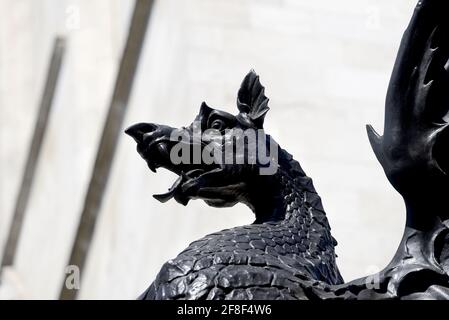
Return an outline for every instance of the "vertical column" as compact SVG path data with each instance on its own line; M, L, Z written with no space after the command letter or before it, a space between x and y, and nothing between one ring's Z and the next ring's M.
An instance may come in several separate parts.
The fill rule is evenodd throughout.
M104 193L109 177L110 171L114 157L118 139L126 111L139 58L154 0L137 0L135 6L130 26L127 40L121 60L113 95L110 104L90 181L86 195L83 209L77 232L70 256L69 265L77 266L82 274L86 259L95 228L97 218L101 205ZM67 288L65 281L63 282L60 294L60 299L75 299L78 291Z

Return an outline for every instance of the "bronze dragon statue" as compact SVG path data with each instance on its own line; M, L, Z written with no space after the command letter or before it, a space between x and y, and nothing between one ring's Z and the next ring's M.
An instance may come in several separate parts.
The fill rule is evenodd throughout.
M211 108L203 103L195 120L190 126L177 129L162 125L138 123L125 131L137 141L137 149L152 171L162 166L180 176L167 193L154 196L160 201L165 202L173 198L184 206L192 199L202 199L209 205L222 208L244 202L254 213L256 218L253 224L216 232L194 242L174 259L164 264L156 279L140 299L436 299L449 299L449 40L449 0L422 0L418 4L411 22L404 35L390 83L386 101L384 134L380 137L371 126L367 127L371 145L390 182L404 198L407 212L407 220L403 239L392 262L381 273L347 283L343 281L336 264L334 249L336 242L332 236L321 201L310 179L289 153L280 147L263 131L263 122L268 109L268 99L256 73L252 70L245 78L238 93L237 104L239 113L235 115Z

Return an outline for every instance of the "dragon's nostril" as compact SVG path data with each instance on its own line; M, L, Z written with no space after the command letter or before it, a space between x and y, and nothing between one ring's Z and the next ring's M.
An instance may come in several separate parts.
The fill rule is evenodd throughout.
M125 133L129 135L138 143L142 142L145 134L150 133L156 130L157 130L158 126L154 124L150 123L140 123L133 125L126 129Z

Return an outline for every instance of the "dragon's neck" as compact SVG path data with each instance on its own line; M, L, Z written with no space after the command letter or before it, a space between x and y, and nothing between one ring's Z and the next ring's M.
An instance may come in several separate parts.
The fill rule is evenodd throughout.
M251 201L250 206L253 210L256 216L256 223L262 223L272 221L281 221L295 223L299 220L310 219L322 225L328 232L330 229L320 198L313 185L312 179L307 176L297 161L295 161L291 155L283 149L279 148L278 158L279 167L276 173L272 176L261 176L252 183L256 184L250 189L255 191L250 197Z
M309 272L314 279L324 280L334 284L344 282L336 267L334 247L337 243L331 235L330 228L320 198L316 192L311 179L306 175L297 161L293 160L292 156L280 148L279 153L279 168L276 174L271 177L260 177L260 181L255 181L256 185L252 189L257 193L252 198L252 208L256 215L255 224L270 223L270 230L274 228L279 231L293 249L288 253L296 260L305 259L310 266L314 266ZM322 266L333 266L331 268Z

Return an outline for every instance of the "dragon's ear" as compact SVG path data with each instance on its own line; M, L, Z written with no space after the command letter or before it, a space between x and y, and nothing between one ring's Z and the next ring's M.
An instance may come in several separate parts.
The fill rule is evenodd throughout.
M209 107L206 103L207 102L202 102L200 109L199 116L200 116L207 119L207 118L213 110L213 109Z
M265 88L260 84L259 77L254 70L251 70L246 76L243 81L239 90L238 95L237 102L237 106L240 112L247 114L252 121L258 128L262 128L265 116L269 109L268 104L269 99L264 95Z

